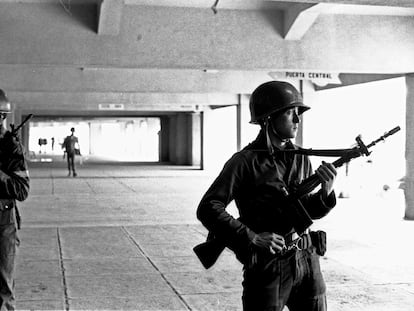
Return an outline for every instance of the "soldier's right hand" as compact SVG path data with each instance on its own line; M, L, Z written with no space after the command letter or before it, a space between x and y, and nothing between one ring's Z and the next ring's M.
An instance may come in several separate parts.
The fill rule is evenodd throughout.
M261 233L255 234L254 239L253 237L252 243L256 246L262 249L265 249L274 254L281 251L285 245L285 241L283 237L283 236L270 232L263 232Z

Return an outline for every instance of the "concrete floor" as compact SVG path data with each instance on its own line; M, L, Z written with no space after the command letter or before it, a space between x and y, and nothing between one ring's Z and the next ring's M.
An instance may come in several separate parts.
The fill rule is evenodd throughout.
M30 198L19 204L24 224L20 232L21 244L19 250L16 283L18 309L45 310L241 310L241 266L228 251L221 256L218 263L210 270L205 270L192 252L192 247L205 239L206 232L195 218L195 210L202 195L215 176L193 168L152 165L120 164L86 161L78 168L79 178L66 177L65 163L55 157L52 162L30 162L31 186ZM402 219L404 205L401 189L392 189L386 192L370 193L369 201L362 191L346 199L339 199L337 208L324 219L316 223L314 229L328 230L328 251L321 263L328 289L328 305L330 311L370 310L374 311L414 311L414 260L411 239L414 235L414 223Z

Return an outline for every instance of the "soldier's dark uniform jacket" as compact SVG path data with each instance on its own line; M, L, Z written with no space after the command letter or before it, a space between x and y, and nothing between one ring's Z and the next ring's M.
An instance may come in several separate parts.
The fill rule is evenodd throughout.
M202 198L197 211L197 216L206 228L216 236L226 241L227 246L234 250L240 261L245 264L248 249L255 233L266 232L273 232L284 236L293 231L293 226L286 217L284 210L289 207L283 205L284 199L280 190L284 185L290 190L312 174L312 168L309 158L305 155L281 154L272 159L267 150L264 136L261 131L257 139L239 152L235 153L231 159L226 163L222 171ZM301 200L312 219L318 219L326 215L337 204L334 192L324 201L320 192L304 196ZM225 210L227 205L234 199L239 212L240 218L236 219ZM288 148L299 148L289 142Z
M28 197L29 191L29 177L25 160L20 143L13 137L9 137L6 139L0 139L0 310L14 310L14 282L13 277L15 257L18 244L17 229L18 213L16 205L16 201L23 201Z
M240 262L244 263L243 300L243 310L282 310L285 303L297 310L324 310L326 288L320 271L319 262L314 246L298 251L293 250L285 255L273 255L268 251L257 250L252 242L256 233L272 232L286 237L294 232L292 223L285 210L292 207L286 203L281 187L291 190L312 174L311 163L306 155L278 153L273 158L267 150L265 137L262 130L257 139L241 151L234 154L202 198L197 210L197 217L215 238L221 240L225 246L233 250ZM305 195L301 200L304 207L312 219L318 219L326 215L336 204L336 198L333 190L327 198L322 198L322 192ZM227 213L226 208L233 199L241 216L237 219ZM290 294L295 284L302 285L303 296L296 298ZM299 304L309 297L315 297L310 300L314 306L310 308ZM289 142L286 148L299 148Z

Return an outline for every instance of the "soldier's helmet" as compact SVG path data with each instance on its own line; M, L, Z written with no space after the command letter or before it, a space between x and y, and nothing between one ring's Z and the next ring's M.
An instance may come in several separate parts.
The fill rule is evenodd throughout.
M294 86L287 82L281 81L269 81L258 86L253 92L250 98L250 104L249 102L251 118L250 123L256 124L260 124L260 121L271 115L271 114L295 107L298 107L298 113L301 114L311 108L303 104L303 98Z
M11 111L11 105L4 91L0 89L0 113L4 114L5 113L10 113Z

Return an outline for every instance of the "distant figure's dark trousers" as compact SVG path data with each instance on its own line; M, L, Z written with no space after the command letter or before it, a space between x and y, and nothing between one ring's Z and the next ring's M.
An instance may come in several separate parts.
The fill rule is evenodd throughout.
M69 174L71 171L72 173L76 173L75 166L75 153L73 152L68 152L67 155L67 160Z
M243 290L243 311L282 311L286 304L290 311L327 311L326 294L326 287L320 270L319 257L315 252L313 248L310 249L294 252L283 257L279 258L272 255L264 256L252 269L245 269L244 273Z

